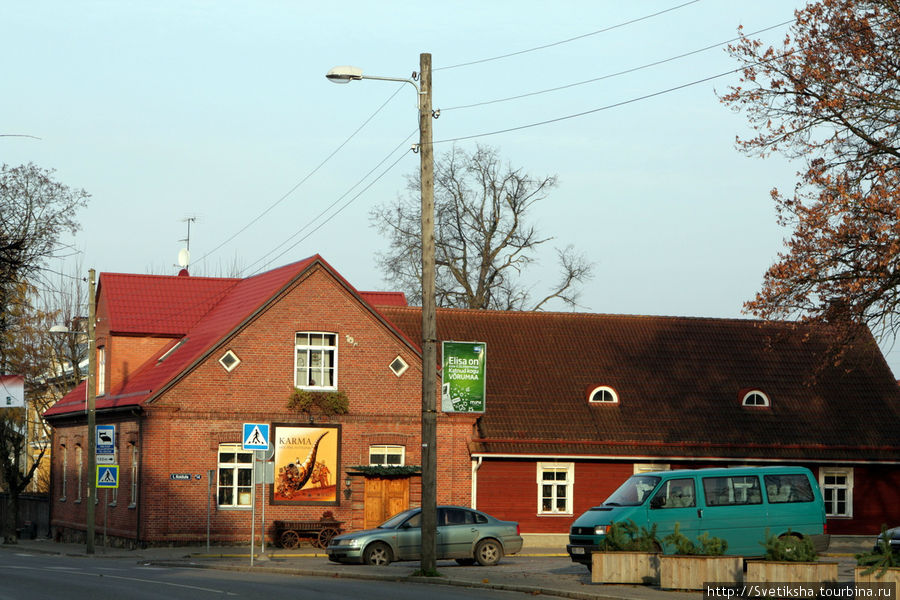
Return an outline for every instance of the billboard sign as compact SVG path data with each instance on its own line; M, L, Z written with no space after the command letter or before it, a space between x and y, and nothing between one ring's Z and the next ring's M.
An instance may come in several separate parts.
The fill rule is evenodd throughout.
M442 364L441 411L446 412L484 412L486 383L485 374L486 344L482 342L469 342L443 341L442 346Z
M274 484L272 488L272 504L324 505L335 505L339 504L338 491L338 480L341 472L339 460L340 456L341 430L339 425L320 425L299 426L275 424L274 429Z

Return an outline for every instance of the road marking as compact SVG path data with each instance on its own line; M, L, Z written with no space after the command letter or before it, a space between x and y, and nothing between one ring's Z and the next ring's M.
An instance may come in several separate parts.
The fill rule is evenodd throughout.
M148 579L98 573L79 570L73 567L35 567L16 565L3 568L15 568L24 570L47 571L53 570L64 571L71 575L93 576L94 577L147 583L207 592L219 594L223 594L227 596L235 596L239 594L224 590L156 580L157 579Z

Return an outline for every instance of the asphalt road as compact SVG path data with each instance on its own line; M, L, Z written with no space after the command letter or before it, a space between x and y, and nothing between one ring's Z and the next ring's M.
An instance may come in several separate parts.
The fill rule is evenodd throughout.
M300 576L272 573L255 573L209 569L163 567L117 559L91 558L50 555L38 555L2 550L0 556L0 600L111 600L116 599L139 600L202 600L222 598L246 600L316 600L362 598L369 600L453 600L480 599L513 600L526 598L524 593L388 581L372 581L330 577Z

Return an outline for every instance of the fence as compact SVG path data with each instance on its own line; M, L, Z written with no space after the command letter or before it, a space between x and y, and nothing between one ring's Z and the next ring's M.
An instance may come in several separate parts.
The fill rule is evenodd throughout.
M45 495L24 494L19 496L18 519L17 528L22 539L32 539L36 537L50 537L49 498ZM0 492L0 522L5 522L6 516L8 497L7 493Z

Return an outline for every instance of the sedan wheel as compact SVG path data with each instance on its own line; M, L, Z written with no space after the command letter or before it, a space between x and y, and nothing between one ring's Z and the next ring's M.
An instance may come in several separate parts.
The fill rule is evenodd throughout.
M366 547L364 554L364 560L365 564L376 566L384 566L389 565L392 559L390 547L382 542L376 542Z
M503 555L503 550L501 544L496 540L490 539L486 539L481 541L476 545L475 554L475 559L481 566L492 566L497 564L501 559Z

